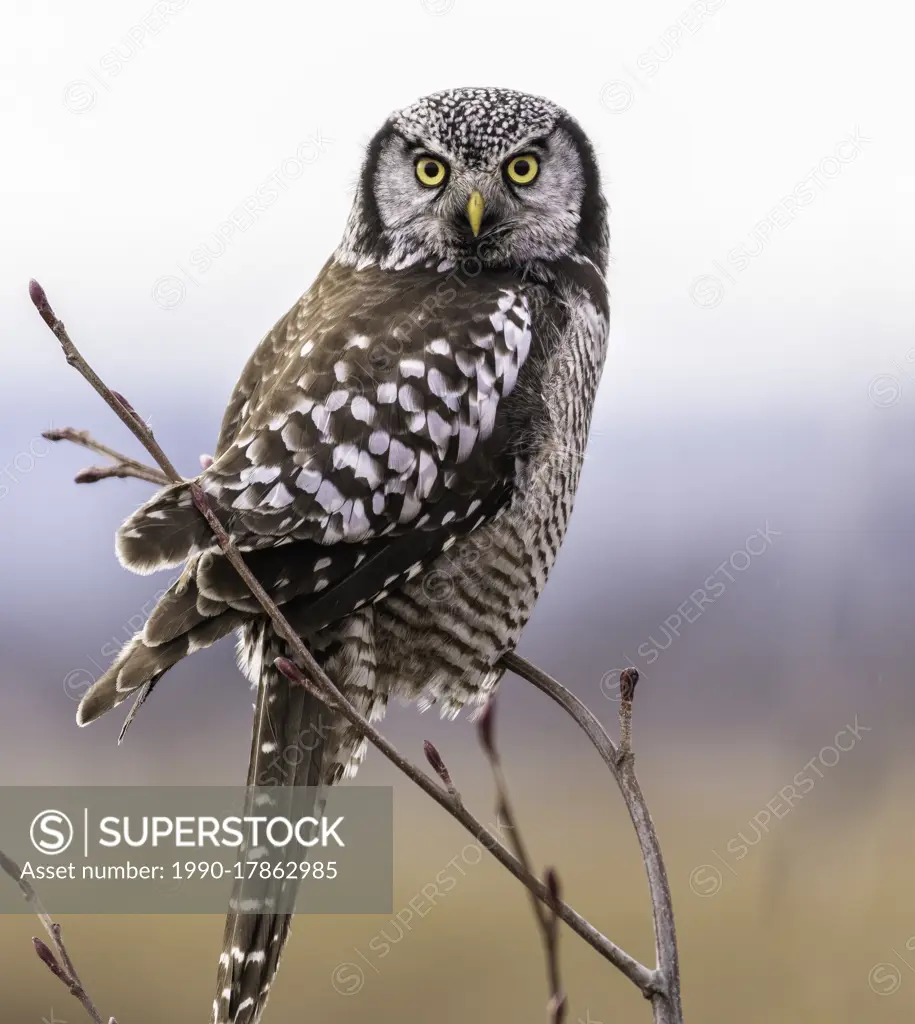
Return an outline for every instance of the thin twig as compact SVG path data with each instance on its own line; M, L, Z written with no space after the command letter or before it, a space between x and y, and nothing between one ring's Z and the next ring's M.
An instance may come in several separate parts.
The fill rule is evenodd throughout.
M104 1024L104 1019L87 993L63 941L60 925L54 922L41 903L36 891L23 875L20 866L0 850L0 867L18 886L28 904L36 914L51 940L51 947L36 937L33 942L36 953L52 974L60 980L80 1003L95 1024ZM107 1024L117 1024L115 1018L110 1017Z
M288 659L281 658L276 661L277 668L293 681L325 700L329 699L329 706L342 715L389 760L460 823L543 903L552 906L552 898L547 888L470 812L448 792L443 791L433 780L410 762L353 707L320 670L313 676L307 676L299 666ZM618 968L648 997L652 994L657 980L655 975L596 929L570 906L560 900L556 910L557 915L577 934Z
M76 478L76 483L90 483L110 477L133 477L162 486L171 482L160 469L142 463L99 442L86 431L81 431L68 427L44 431L42 437L52 442L67 441L111 459L114 465L110 467L91 467L80 472Z
M547 888L550 894L550 902L545 906L531 894L532 907L545 950L549 988L548 1009L550 1024L562 1024L566 1012L567 1002L562 989L558 956L558 931L556 924L559 899L559 881L555 870L551 868L547 873ZM497 817L504 820L509 831L509 839L515 855L527 873L533 875L533 868L512 806L495 736L495 698L490 698L479 721L478 731L481 743L492 771L497 797Z
M504 819L510 832L511 844L518 859L530 874L534 873L530 859L518 825L508 793L507 785L498 753L494 734L495 700L490 698L479 721L478 732L493 775L497 796L497 815ZM544 907L535 900L534 912L540 927L544 929L547 916Z
M555 868L547 868L545 879L551 897L550 911L545 915L545 925L544 940L547 958L547 966L551 995L548 1007L551 1024L564 1024L568 1003L562 988L559 966L558 947L558 907L560 900L560 884Z
M349 702L325 674L257 579L253 576L210 505L206 495L194 481L183 481L145 424L123 397L110 390L82 357L51 308L44 291L34 280L29 292L41 316L59 341L68 360L86 379L138 439L173 483L187 482L194 504L205 518L228 561L236 569L302 667L282 659L281 670L291 669L297 682L321 696L408 777L457 820L545 905L632 981L652 1002L655 1024L678 1024L682 1021L677 954L669 887L654 828L629 759L618 765L616 748L592 713L563 686L514 653L503 656L502 665L535 684L569 712L594 743L619 784L638 835L648 875L653 904L658 967L651 971L609 940L530 873L450 792L443 792L431 778L407 761Z
M619 786L636 833L647 875L652 906L656 951L655 989L651 997L655 1024L682 1024L679 961L671 892L656 830L635 773L633 757L620 758L618 750L594 714L576 697L556 680L514 652L509 652L500 660L506 668L535 686L554 700L571 716L592 742Z
M115 478L134 478L156 484L163 482L159 478L151 476L140 470L125 464L117 464L109 466L91 466L79 471L74 478L74 482L78 484L94 483L104 479Z
M157 442L151 430L124 398L104 384L82 357L69 337L63 322L56 316L43 289L37 281L31 280L29 287L30 298L44 321L60 343L67 362L79 372L132 432L155 460L170 480L178 482L181 478Z

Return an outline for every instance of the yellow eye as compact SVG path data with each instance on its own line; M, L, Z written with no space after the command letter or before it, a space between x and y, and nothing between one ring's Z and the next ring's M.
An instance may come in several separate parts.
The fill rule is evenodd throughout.
M522 154L512 158L506 166L506 174L510 181L516 184L527 185L534 181L539 171L539 164L536 157L532 154Z
M422 156L417 161L415 167L417 179L425 187L436 187L443 184L447 175L447 166L440 160L427 156Z

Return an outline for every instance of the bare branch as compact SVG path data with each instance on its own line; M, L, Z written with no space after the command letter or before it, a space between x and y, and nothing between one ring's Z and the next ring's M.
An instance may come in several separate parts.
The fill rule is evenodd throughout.
M646 993L651 998L655 1024L682 1024L679 963L671 892L656 830L635 773L633 756L621 759L617 748L592 712L576 697L556 680L514 652L503 655L502 663L506 668L537 687L553 699L571 716L592 742L618 784L637 835L647 875L652 906L657 958L652 994Z
M68 363L79 371L86 380L133 433L155 460L169 479L177 481L181 479L148 427L125 399L104 384L82 357L69 337L63 322L59 320L50 305L44 290L37 281L31 280L29 287L30 298L44 321L60 343Z
M226 558L242 578L299 664L281 658L276 662L281 671L313 693L344 717L401 771L466 828L484 846L536 897L538 919L543 913L541 903L628 977L652 1002L655 1024L682 1024L677 951L669 886L654 826L635 776L632 756L622 758L595 716L566 688L513 652L505 655L500 663L540 688L560 704L589 736L619 785L638 836L648 877L653 907L658 967L651 971L613 943L559 897L557 883L553 891L534 876L521 859L510 852L449 792L443 791L431 778L410 763L358 712L323 671L241 557L201 488L193 481L186 481L194 504L206 520ZM184 482L145 424L124 398L108 388L81 356L49 304L43 289L33 280L29 292L41 316L60 342L68 362L77 369L128 427L154 459L169 482ZM558 1013L564 1014L564 999Z
M567 1001L562 989L558 958L558 931L559 881L553 868L547 871L546 880L549 897L546 907L531 893L532 907L544 946L546 959L549 989L548 1011L551 1024L562 1024L567 1006ZM481 743L492 771L497 795L497 816L504 821L509 831L510 843L517 858L528 874L533 875L533 868L509 797L507 784L501 765L495 733L495 697L488 702L480 719L478 729Z
M0 850L0 867L18 886L28 904L36 914L51 940L51 947L37 937L32 940L36 953L52 974L60 980L80 1003L95 1024L105 1024L103 1018L86 991L63 941L60 925L54 922L41 903L35 890L27 878L23 878L20 866ZM112 1016L107 1024L118 1024Z
M88 432L66 427L43 432L43 437L51 442L67 441L111 459L115 465L111 467L91 467L80 472L76 478L76 483L89 483L112 476L123 477L134 477L162 486L169 484L169 478L159 469L142 463L95 440Z
M551 905L551 896L546 886L541 882L487 830L485 826L460 803L456 802L427 775L404 758L346 699L320 669L313 675L306 675L299 666L287 659L277 659L277 668L292 680L327 702L328 706L342 715L400 770L467 829L486 849L542 902ZM645 967L603 935L566 903L559 901L555 912L569 927L619 969L648 997L653 993L656 982L655 973Z
M146 472L124 464L119 464L110 466L96 466L88 467L78 472L74 479L74 483L81 484L94 483L104 479L115 478L135 478L152 483L161 483L158 478Z
M553 867L547 869L545 880L551 899L550 911L545 915L545 927L544 938L547 956L547 965L551 994L548 1006L551 1024L564 1024L568 1003L561 985L558 954L558 918L557 910L560 898L560 886L558 876Z

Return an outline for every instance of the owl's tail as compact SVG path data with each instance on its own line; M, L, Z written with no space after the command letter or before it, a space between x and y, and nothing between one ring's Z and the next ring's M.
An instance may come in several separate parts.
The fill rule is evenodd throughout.
M272 816L319 817L323 806L322 788L353 772L364 754L364 742L316 697L287 680L275 667L275 658L291 656L234 570L212 551L199 552L209 539L209 528L193 506L185 484L167 487L125 522L118 534L118 553L126 566L141 573L176 564L195 553L190 571L161 598L143 630L128 643L106 673L86 692L76 716L80 725L87 724L135 694L138 706L164 673L184 657L243 626L248 674L258 689L248 774L245 816L263 817L266 797L270 796ZM288 879L262 878L244 863L234 886L226 922L211 1021L215 1024L259 1024L290 928L298 882ZM362 709L380 717L386 697L375 692L372 610L368 608L349 616L338 628L323 628L312 640L321 650L322 666L339 686L345 686ZM245 561L270 593L288 570L289 548L249 553ZM255 862L263 850L247 849L243 861ZM289 603L292 628L306 630Z
M85 726L130 698L140 694L142 699L167 671L189 654L209 646L239 627L250 616L238 610L219 606L215 614L207 617L196 612L195 603L196 588L193 583L184 591L176 584L161 599L147 625L128 642L108 669L87 691L81 700L77 712L77 724ZM151 626L171 625L179 615L184 623L184 629L152 630Z
M205 551L194 563L191 577L183 576L164 593L153 610L144 628L127 643L107 671L91 686L82 699L77 712L77 723L84 726L139 693L144 698L165 672L186 656L211 645L252 619L261 608L224 558ZM253 553L248 560L262 585L272 587L283 568L282 556L277 559L270 551Z
M264 804L269 795L272 815L320 816L323 806L322 788L336 779L338 766L328 764L334 747L334 716L321 701L287 679L274 667L274 658L287 653L268 626L264 627L255 661L259 666L259 680L247 784L249 788L245 814L265 815ZM265 881L249 867L258 851L248 850L241 857L245 867L233 889L218 968L211 1024L259 1024L291 925L297 882L270 877ZM292 787L315 787L306 794L307 804L298 798L292 812ZM265 795L262 787L283 787ZM295 854L281 858L296 860ZM250 787L259 787L257 794Z

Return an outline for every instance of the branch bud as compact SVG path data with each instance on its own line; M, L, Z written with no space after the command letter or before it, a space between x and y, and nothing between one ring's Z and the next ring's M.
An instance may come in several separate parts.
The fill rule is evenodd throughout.
M621 700L628 703L632 703L636 686L639 680L639 674L637 669L631 667L623 670L620 674L620 694Z
M430 765L445 785L451 795L456 797L456 791L449 771L436 747L430 741L426 740L423 745L424 753Z
M49 303L45 292L42 287L36 280L32 279L29 283L29 295L31 300L40 313L44 316L45 310L50 311Z
M305 676L295 663L284 657L277 657L274 663L277 669L287 678L291 681L297 684L308 688L308 682Z
M78 484L94 483L111 476L115 474L110 470L117 467L87 467L76 474L73 481Z
M111 393L126 410L136 419L141 422L142 421L131 403L120 393L111 389Z
M495 697L490 697L486 704L479 720L478 729L480 740L488 755L494 760L498 759L495 743L494 731Z
M555 868L549 867L545 874L545 883L548 890L553 907L557 907L561 897L561 888L559 878Z
M38 956L45 964L53 974L69 986L72 982L58 962L50 948L39 938L33 937L33 945Z

